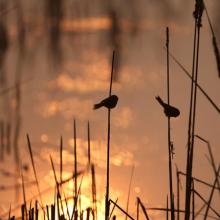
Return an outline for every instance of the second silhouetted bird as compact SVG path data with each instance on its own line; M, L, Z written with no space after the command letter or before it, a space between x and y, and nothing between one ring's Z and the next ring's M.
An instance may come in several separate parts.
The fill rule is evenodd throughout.
M99 109L97 108L105 107L109 109L110 109L114 108L117 104L118 100L118 97L116 95L112 95L107 98L101 101L101 102L94 105L94 109Z
M179 109L178 109L175 107L167 104L163 102L163 100L158 96L157 95L156 99L164 109L164 112L167 117L177 117L181 114L180 113Z

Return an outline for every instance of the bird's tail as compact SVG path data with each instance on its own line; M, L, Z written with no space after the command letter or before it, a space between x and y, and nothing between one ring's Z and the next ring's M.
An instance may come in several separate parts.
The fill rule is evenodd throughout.
M103 106L101 103L97 103L99 104L94 104L93 108L94 110L99 108Z
M164 103L162 99L158 96L155 97L158 102L163 106L164 106Z

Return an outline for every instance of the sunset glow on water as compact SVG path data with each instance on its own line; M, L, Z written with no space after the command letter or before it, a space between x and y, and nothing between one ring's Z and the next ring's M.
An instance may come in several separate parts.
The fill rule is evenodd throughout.
M0 4L0 133L0 220L8 219L9 213L17 219L21 218L21 206L24 202L24 193L28 209L38 201L39 219L43 219L42 204L45 210L56 201L57 186L50 158L53 162L57 180L61 183L60 160L60 148L61 136L63 141L62 160L62 181L68 180L59 187L61 195L60 210L68 220L74 209L74 199L76 190L78 194L77 209L82 215L81 220L87 220L87 209L97 210L95 220L105 220L108 109L104 107L94 110L93 105L108 97L113 50L115 50L114 75L112 94L117 95L119 99L117 105L111 111L110 154L110 199L137 220L137 202L139 197L145 207L151 220L161 220L166 218L167 195L169 199L169 183L167 137L167 117L155 97L160 96L165 103L167 99L167 60L165 47L166 41L166 26L170 31L170 51L191 75L192 63L194 22L192 14L195 6L193 1L158 0L154 2L146 0L113 1L109 3L96 0L92 3L88 1L63 1L63 11L56 27L56 18L47 19L49 13L45 7L46 1L24 0L17 5L3 0ZM216 169L220 159L220 122L219 113L202 92L198 89L195 129L195 140L192 176L199 180L194 182L196 191L208 202L215 176L208 146L211 146ZM180 117L171 118L171 141L173 145L173 153L172 166L175 209L177 209L177 167L179 172L179 187L180 211L185 209L185 180L187 149L187 139L191 81L170 56L170 104L180 109ZM212 37L205 11L202 18L199 58L199 68L198 83L212 99L216 106L220 107L219 90L219 80L215 56L213 52ZM220 45L219 12L219 0L205 1L216 36L218 45ZM207 219L218 219L220 199L217 182ZM76 123L76 138L77 172L77 189L75 190L74 168L74 119ZM125 214L111 203L110 212L120 220L125 220ZM37 178L39 182L39 190L37 186L27 141L29 134ZM197 195L195 199L196 214L205 203ZM89 165L88 148L88 121L90 125L90 138L91 160ZM8 36L8 45L4 52L4 26ZM140 205L139 220L146 219ZM204 219L205 206L196 219ZM24 190L23 192L21 172L24 178ZM94 205L94 183L96 192L96 200ZM92 176L91 164L94 165L94 176ZM165 210L154 210L150 208L161 208ZM90 219L94 219L91 212ZM58 210L55 217L58 219Z

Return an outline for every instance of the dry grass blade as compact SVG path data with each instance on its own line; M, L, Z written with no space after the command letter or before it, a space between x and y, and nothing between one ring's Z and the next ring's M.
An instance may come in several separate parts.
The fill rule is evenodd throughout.
M109 218L110 220L113 213L116 206L114 205L117 204L118 200L118 197L115 202L115 204L113 204L113 207L110 213Z
M49 213L49 207L50 206L46 205L46 209L47 219L50 220Z
M195 181L205 185L212 188L213 186L213 185L204 181L192 176L192 179ZM183 172L181 171L177 172L181 175L185 176L187 175ZM217 190L219 190L219 188L217 187L214 188Z
M138 196L137 200L141 207L146 219L149 220L150 220L149 216L148 215L145 207L142 202L140 198Z
M167 208L163 208L159 207L161 208L149 207L151 208L147 208L147 210L155 211L170 212L171 212L171 209ZM175 212L178 212L184 214L185 212L185 210L181 210L175 209ZM218 220L220 219L214 216L209 216L211 215L207 216L212 219L214 219ZM197 215L204 216L204 214L203 214L199 214Z
M208 204L208 202L199 194L201 193L198 193L194 188L194 192L207 206ZM219 219L220 217L220 215L215 209L210 206L212 205L209 205L209 209L212 210L213 214L214 212L216 216L218 216Z
M90 124L88 120L87 130L88 134L88 164L92 163L91 162L91 153L90 140Z
M196 137L207 144L208 149L210 158L211 160L211 165L213 169L215 176L219 175L218 174L217 168L215 162L214 157L212 151L211 145L210 145L209 141L205 140L205 139L198 135L195 135L195 137ZM219 190L219 194L220 192L220 183L218 178L217 181L218 186Z
M208 20L209 25L212 33L212 42L215 56L217 65L218 75L220 79L220 56L219 49L217 43L216 38L213 27L211 21L211 20L208 13L207 7L205 5L205 10Z
M24 180L23 176L22 169L20 169L22 182L22 186L23 196L24 208L26 220L28 220L28 214L27 207L26 196L25 191Z
M220 115L220 109L205 91L197 82L196 84L198 88L207 99L210 103L216 110ZM170 56L174 61L183 71L191 80L192 78L190 74L186 69L174 56L170 51L169 54ZM195 83L194 79L193 82Z
M38 220L38 201L36 199L35 204L35 220Z
M60 183L62 183L62 179L63 165L63 140L61 135L60 144Z
M12 219L11 218L11 203L10 206L8 216L8 220Z
M73 129L73 131L74 135L73 133L74 139L74 172L75 176L77 173L77 150L76 135L76 122L74 118ZM78 186L77 185L77 176L76 176L74 178L74 191L75 189L74 193L74 197L76 198Z
M116 207L123 213L128 216L128 218L132 219L133 220L135 219L131 216L117 204L113 201L110 199L109 202L113 204L114 206L115 204L115 208Z
M42 208L43 206L42 196L41 193L39 183L36 170L33 156L31 145L30 139L28 133L27 135L27 140L29 152L31 160L31 162L35 178L35 179L37 186L38 191L40 198Z
M61 183L58 184L61 185L62 185L67 183L73 180L77 177L83 174L83 172L84 174L86 170L82 170L84 171L77 171L79 172L75 174L74 172L73 175L72 174L69 178L63 179Z
M139 220L139 204L140 206L139 202L139 198L137 196L136 200L137 206L137 211L136 209L137 214L136 212L137 216L137 220Z
M214 52L216 60L218 72L219 79L220 77L220 55L219 50L216 39L213 35L212 43L213 43Z
M211 203L213 196L216 183L217 185L218 175L220 171L220 167L219 165L218 169L215 179L213 185L210 195L207 206L204 219L205 220L207 219L208 214Z
M128 212L129 207L130 195L131 187L133 175L134 173L134 164L132 167L130 179L128 191L127 204L126 209L127 214ZM125 220L127 220L127 216L126 215Z
M58 180L57 178L55 169L53 161L51 155L50 156L50 160L52 168L55 181L56 185L57 195L57 204L58 216L60 216L60 212L59 205L61 202L61 208L63 213L64 213L64 209L62 203L61 193L60 192Z
M66 207L67 213L69 220L71 219L70 212L69 213L68 202L65 194L64 192L64 196Z
M206 206L205 202L200 209L195 213L195 219L199 214L200 216L200 214L202 211ZM195 194L195 193L194 192L194 194Z
M78 213L76 212L77 210L77 206L78 198L81 188L83 180L84 174L83 175L81 178L81 179L78 191L75 198L74 199L74 203L73 210L71 218L71 220L73 220L74 215Z
M93 163L91 167L92 181L92 195L93 205L93 209L95 217L96 220L97 218L97 206L96 201L97 203L96 194L96 184L95 171L95 167Z

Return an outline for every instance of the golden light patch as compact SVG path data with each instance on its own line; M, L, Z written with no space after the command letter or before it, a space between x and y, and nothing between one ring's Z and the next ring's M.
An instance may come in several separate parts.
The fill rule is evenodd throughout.
M49 138L48 139L48 135L46 134L42 134L40 138L43 143L47 143Z

